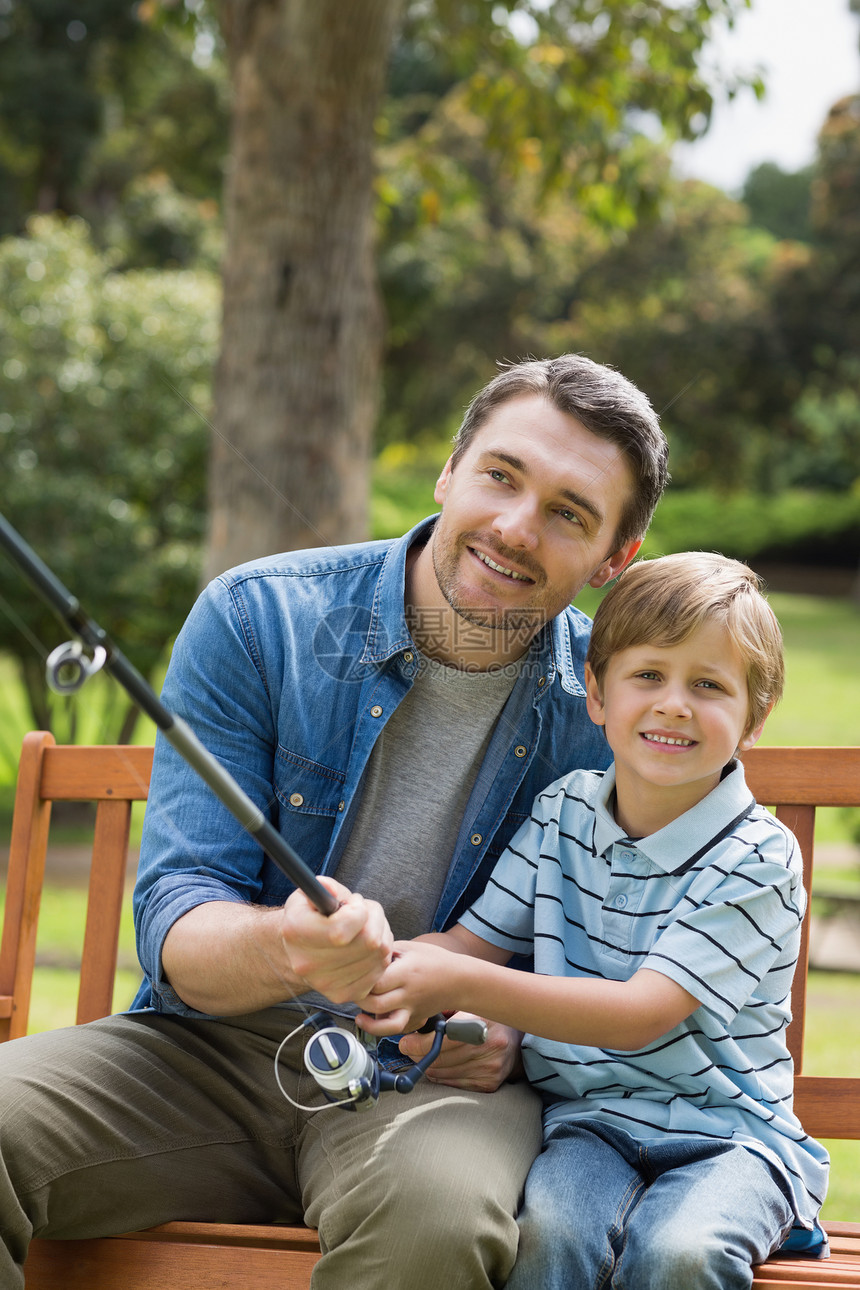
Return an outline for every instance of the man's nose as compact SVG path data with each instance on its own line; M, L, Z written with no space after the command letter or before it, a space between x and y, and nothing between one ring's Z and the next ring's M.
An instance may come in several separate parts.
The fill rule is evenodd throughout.
M498 512L494 522L494 531L503 543L511 548L534 550L538 545L546 520L535 499L523 496L512 500Z

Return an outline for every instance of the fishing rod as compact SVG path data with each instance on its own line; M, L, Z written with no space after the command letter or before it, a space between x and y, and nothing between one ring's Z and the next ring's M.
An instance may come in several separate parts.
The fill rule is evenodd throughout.
M78 639L57 646L46 660L47 682L56 693L67 695L77 692L91 676L102 670L113 676L240 824L257 842L268 857L323 915L329 916L339 908L338 902L229 773L206 748L183 719L163 705L153 689L96 622L87 616L80 603L0 512L0 543L18 570ZM373 1105L382 1090L408 1093L440 1051L445 1034L465 1043L483 1043L486 1035L485 1023L434 1017L422 1029L435 1032L430 1051L405 1072L394 1075L381 1068L374 1052L345 1030L332 1024L328 1013L315 1013L307 1022L316 1032L305 1049L305 1065L329 1100L353 1110Z
M85 614L77 598L73 596L8 521L0 513L0 543L27 580L80 640L59 645L49 656L46 663L48 683L55 692L68 695L78 691L88 679L102 669L115 678L164 735L166 739L207 784L243 828L255 837L266 854L323 915L331 915L339 907L336 898L322 885L298 853L283 838L233 778L200 741L185 721L164 706L149 684L110 639L104 630Z

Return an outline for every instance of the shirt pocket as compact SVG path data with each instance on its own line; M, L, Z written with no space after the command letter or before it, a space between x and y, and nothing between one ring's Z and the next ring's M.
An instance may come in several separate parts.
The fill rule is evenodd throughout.
M311 760L279 745L275 763L274 788L278 804L280 833L315 872L320 871L328 850L336 821L343 814L345 774L336 769Z

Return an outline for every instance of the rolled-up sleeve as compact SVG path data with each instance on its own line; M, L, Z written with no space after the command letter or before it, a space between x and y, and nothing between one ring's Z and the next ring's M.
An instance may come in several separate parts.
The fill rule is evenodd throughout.
M212 901L259 902L262 889L263 851L159 732L143 832L140 865L134 900L138 953L152 991L151 1005L160 1010L190 1013L165 980L161 963L162 946L171 926L194 906ZM273 818L273 762L277 739L267 685L253 639L226 586L217 580L200 596L176 642L163 691L164 702L171 711L184 718L195 733L267 817Z

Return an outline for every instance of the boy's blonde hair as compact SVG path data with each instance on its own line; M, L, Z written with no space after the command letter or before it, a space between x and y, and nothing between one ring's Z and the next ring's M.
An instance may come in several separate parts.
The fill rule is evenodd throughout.
M595 615L587 659L601 693L609 658L632 646L650 643L667 646L678 644L703 625L714 620L724 623L746 665L750 713L744 736L757 729L782 694L784 683L783 639L779 624L762 591L762 580L747 565L715 553L693 552L640 561L630 566L605 596Z

